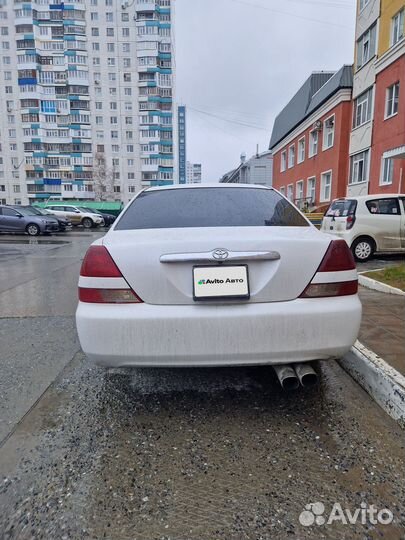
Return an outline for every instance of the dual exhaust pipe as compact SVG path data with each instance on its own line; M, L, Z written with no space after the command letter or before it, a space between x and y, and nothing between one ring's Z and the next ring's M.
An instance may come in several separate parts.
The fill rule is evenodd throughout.
M295 390L299 388L300 384L304 387L312 387L318 385L318 375L309 363L299 363L295 364L275 365L273 367L276 374L281 385L284 390Z

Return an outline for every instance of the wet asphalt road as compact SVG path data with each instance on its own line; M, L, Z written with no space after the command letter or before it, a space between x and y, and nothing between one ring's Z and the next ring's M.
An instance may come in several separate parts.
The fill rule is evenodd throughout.
M76 233L62 238L68 244L7 244L0 236L0 337L2 376L0 382L0 476L0 539L44 539L179 540L323 538L334 539L405 538L405 433L334 363L320 365L321 381L319 388L287 394L281 390L270 368L172 370L134 370L107 373L89 364L79 349L73 321L78 270L85 248L99 233ZM323 502L327 518L335 502L353 512L363 502L393 511L394 521L391 525L341 524L301 526L298 518L307 503Z

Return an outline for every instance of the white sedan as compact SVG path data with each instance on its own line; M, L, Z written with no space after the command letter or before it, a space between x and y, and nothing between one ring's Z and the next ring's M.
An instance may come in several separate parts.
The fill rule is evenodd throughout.
M361 305L357 294L358 282L353 257L345 241L319 232L290 202L274 189L258 186L223 184L148 188L136 196L104 237L93 243L84 258L79 281L79 302L76 315L78 333L83 350L92 361L106 367L143 366L184 366L279 365L333 359L343 356L356 341L361 319Z

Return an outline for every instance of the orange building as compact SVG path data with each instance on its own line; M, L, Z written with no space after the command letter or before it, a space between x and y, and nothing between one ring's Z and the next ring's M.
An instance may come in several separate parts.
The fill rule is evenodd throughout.
M270 144L270 148L273 154L273 187L279 190L302 209L311 209L328 204L333 198L344 196L346 192L347 178L349 163L349 139L352 115L352 88L353 78L352 66L344 66L337 72L323 72L313 73L277 117L274 124Z
M376 79L375 86L374 120L372 138L369 193L397 193L405 191L405 29L405 6L403 0L381 0L381 9L379 23L378 52L375 62Z

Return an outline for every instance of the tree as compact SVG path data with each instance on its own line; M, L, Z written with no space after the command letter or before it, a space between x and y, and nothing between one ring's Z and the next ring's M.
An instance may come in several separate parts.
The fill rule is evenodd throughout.
M102 152L97 152L95 155L93 165L93 180L95 196L95 200L102 201L113 200L114 188L114 167L107 167L105 156Z

